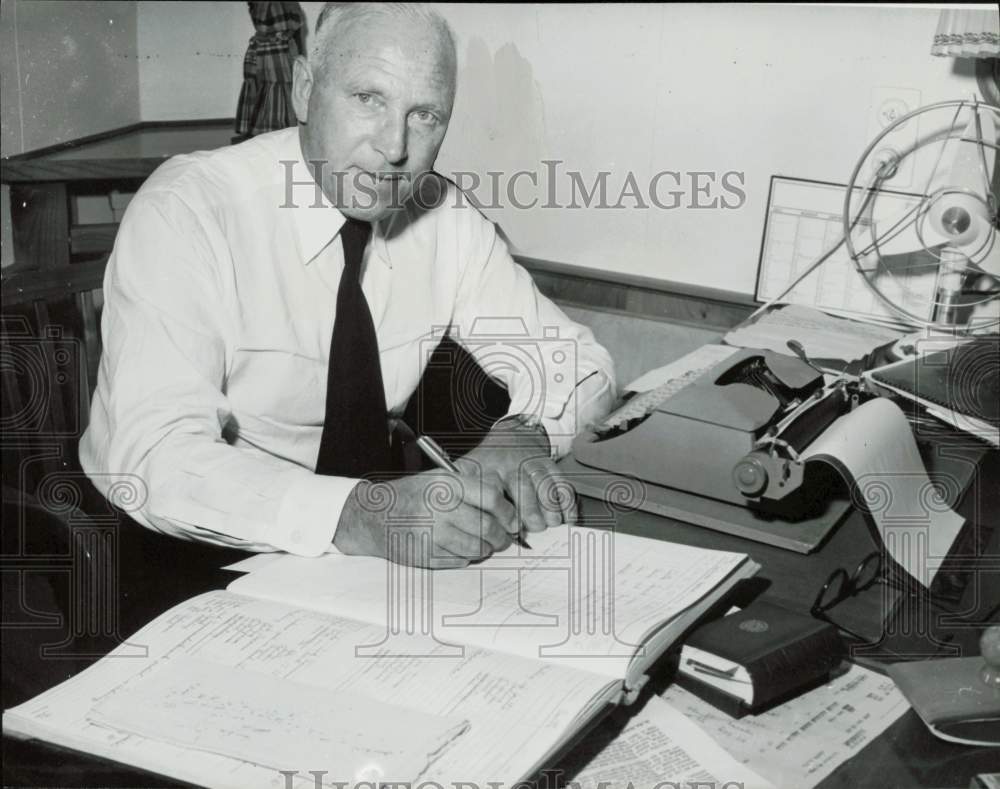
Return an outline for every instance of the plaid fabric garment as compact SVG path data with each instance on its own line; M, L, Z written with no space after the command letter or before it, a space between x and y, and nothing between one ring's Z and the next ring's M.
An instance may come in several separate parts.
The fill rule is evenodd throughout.
M296 120L291 102L292 64L301 50L302 13L297 2L248 2L249 10L257 33L250 40L244 63L244 80L237 106L235 129L238 133L250 136L295 125Z

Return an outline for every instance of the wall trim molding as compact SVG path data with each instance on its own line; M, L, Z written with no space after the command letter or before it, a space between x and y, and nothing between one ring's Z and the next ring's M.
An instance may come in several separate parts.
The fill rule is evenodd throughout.
M25 161L94 143L142 130L180 128L225 127L234 128L235 118L213 118L211 119L194 119L151 121L142 121L106 130L89 135L68 140L3 158L4 163Z
M747 294L667 281L636 275L606 271L515 254L514 259L530 272L540 290L555 301L569 305L629 316L722 331L726 331L747 319L758 306L751 295Z

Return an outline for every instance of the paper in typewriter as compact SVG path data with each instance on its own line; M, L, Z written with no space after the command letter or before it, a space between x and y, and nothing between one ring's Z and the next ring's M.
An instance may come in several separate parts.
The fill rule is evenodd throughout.
M854 492L854 505L864 507L876 525L878 533L890 556L915 579L926 587L931 583L966 521L951 509L941 495L939 488L929 479L906 417L897 405L884 398L877 398L862 405L833 423L802 455L803 460L827 462L839 472Z

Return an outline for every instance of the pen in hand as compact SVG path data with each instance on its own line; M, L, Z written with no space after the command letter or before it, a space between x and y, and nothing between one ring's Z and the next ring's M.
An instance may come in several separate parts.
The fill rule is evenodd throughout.
M447 453L437 442L427 435L421 435L416 439L416 443L421 450L437 467L455 474L461 474L460 470ZM527 542L522 534L521 527L514 537L515 542L523 548L531 550L531 546Z

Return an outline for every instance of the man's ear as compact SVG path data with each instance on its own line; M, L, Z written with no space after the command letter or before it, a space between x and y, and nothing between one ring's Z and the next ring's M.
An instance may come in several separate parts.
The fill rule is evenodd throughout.
M312 69L305 56L300 55L295 58L293 69L292 98L293 107L299 123L307 123L309 101L314 83Z

